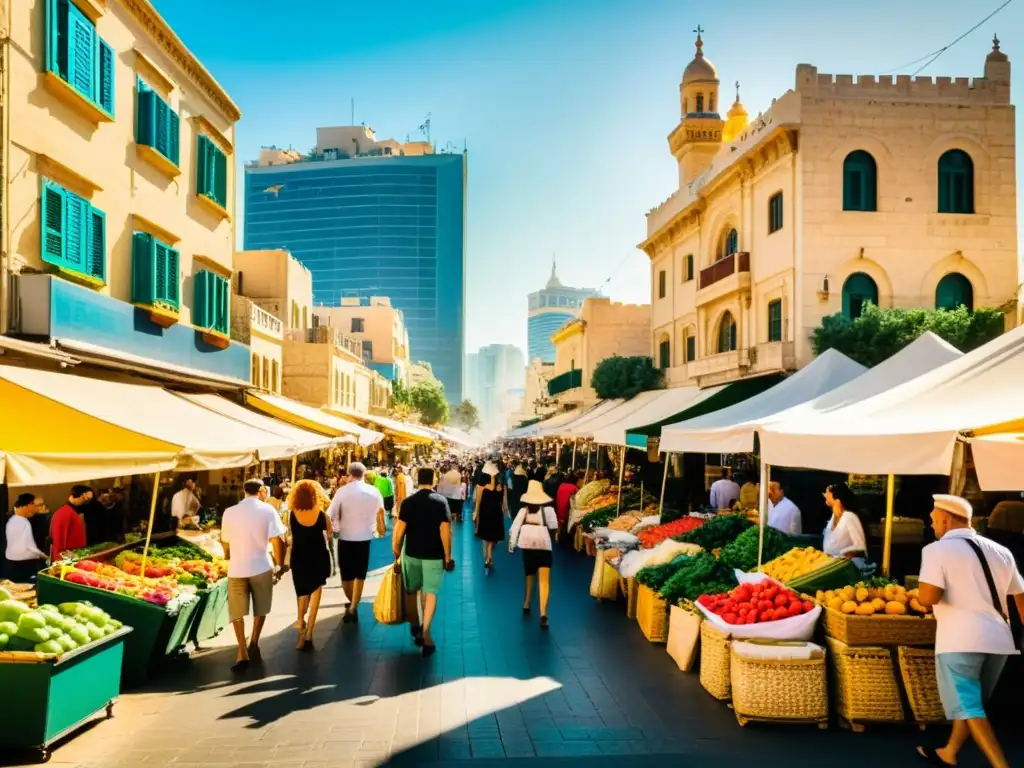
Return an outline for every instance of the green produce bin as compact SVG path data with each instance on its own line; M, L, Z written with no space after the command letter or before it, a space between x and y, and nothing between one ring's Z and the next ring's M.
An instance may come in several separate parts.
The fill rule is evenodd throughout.
M0 752L19 749L38 749L43 760L47 759L49 746L100 715L112 716L112 707L120 689L122 661L126 639L132 631L132 627L124 626L111 635L57 658L36 657L32 654L0 653L0 689L11 695L0 719Z
M225 577L201 594L199 604L195 610L196 617L189 635L189 639L196 644L216 637L228 624L227 586L228 582Z
M162 607L120 594L71 583L40 573L37 578L37 596L39 603L56 604L75 601L89 601L134 630L125 643L123 658L122 684L126 689L143 684L153 669L161 665L167 657L176 654L186 644L199 601L194 601L181 608L175 615L171 615Z

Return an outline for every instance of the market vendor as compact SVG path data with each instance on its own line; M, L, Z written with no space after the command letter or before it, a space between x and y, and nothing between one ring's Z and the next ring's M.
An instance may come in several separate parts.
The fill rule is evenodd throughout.
M195 517L198 513L200 508L199 491L196 486L194 478L186 477L180 490L173 496L171 504L171 513L180 528L186 517Z
M770 481L767 492L769 500L767 521L767 525L787 534L802 534L802 516L798 507L787 497L778 481Z
M71 487L67 503L59 508L53 515L50 524L51 554L51 561L57 561L63 552L85 547L87 543L85 524L81 516L81 510L93 497L93 490L88 486L79 484Z
M740 487L732 478L732 470L726 466L721 469L721 478L711 485L709 501L713 509L731 509L734 503L739 499L740 493Z
M867 545L862 523L854 510L856 506L856 497L844 481L827 487L824 493L825 502L832 512L832 516L824 529L823 538L823 551L833 557L844 557L857 561L860 568L867 555Z
M21 493L15 501L14 512L8 520L5 529L6 539L4 576L16 583L29 583L46 564L46 555L36 545L29 520L37 513L36 497L29 493Z

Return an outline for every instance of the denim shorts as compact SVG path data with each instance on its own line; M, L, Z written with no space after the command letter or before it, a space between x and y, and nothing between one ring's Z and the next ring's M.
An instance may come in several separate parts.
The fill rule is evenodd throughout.
M936 654L936 668L939 693L946 716L951 720L964 720L986 717L984 703L991 697L1007 659L1006 655L980 653L955 652Z

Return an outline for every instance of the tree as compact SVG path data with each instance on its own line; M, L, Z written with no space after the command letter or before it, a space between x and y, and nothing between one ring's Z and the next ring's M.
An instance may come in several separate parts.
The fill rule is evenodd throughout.
M390 407L393 408L400 406L411 406L410 397L410 390L405 386L401 380L396 378L392 383L392 390Z
M446 424L449 419L449 406L445 397L443 384L435 380L420 381L408 390L410 404L412 408L420 413L423 422L427 424Z
M455 409L451 416L451 423L456 426L466 430L470 430L480 427L480 422L479 413L477 408L469 399L464 399Z
M820 354L829 349L835 349L867 367L873 367L898 352L928 330L965 353L978 347L1002 334L1004 330L1004 316L1000 310L988 309L969 310L962 306L953 310L925 309L881 308L868 304L858 318L851 320L840 313L823 318L822 325L812 333L812 343L815 354Z
M591 377L591 383L599 398L631 398L643 391L659 388L663 382L663 372L655 367L652 358L647 356L624 357L613 356L600 362L596 367Z

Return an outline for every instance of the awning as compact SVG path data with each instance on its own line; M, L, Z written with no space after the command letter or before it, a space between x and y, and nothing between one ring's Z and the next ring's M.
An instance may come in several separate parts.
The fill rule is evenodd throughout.
M588 423L624 403L626 399L618 398L603 401L586 411L580 413L577 417L553 426L546 426L538 432L535 436L539 438L557 438L566 437L570 434L569 430L586 426Z
M469 434L460 430L451 427L447 427L439 431L443 439L448 442L461 447L469 449L479 447L480 441L475 439Z
M1012 432L975 437L970 440L974 464L980 486L983 491L1024 491L1024 432Z
M280 435L282 439L281 454L277 458L326 449L338 443L355 443L355 438L349 435L338 437L329 437L294 426L284 421L257 412L215 394L196 394L176 392L176 394L195 404L268 433Z
M685 386L642 393L633 400L641 400L639 407L628 413L619 413L619 409L609 414L610 418L599 426L590 429L594 441L600 444L623 446L629 445L627 438L630 431L675 415L723 391L723 386L710 387L703 389L693 386Z
M381 429L386 433L391 433L410 441L422 443L433 443L437 439L435 435L421 426L409 424L389 418L357 412L350 409L333 406L325 406L322 410L342 417L346 419L353 419L371 424Z
M508 433L504 439L517 439L528 438L536 435L543 429L564 424L581 416L596 407L600 407L600 403L597 405L582 409L577 409L561 412L542 420L518 428Z
M304 429L335 437L348 435L353 437L358 444L365 447L376 443L383 439L383 434L359 426L347 420L318 409L284 397L260 392L250 391L246 393L246 403L264 413Z
M753 451L757 425L762 421L771 419L775 414L811 400L852 380L864 373L867 368L834 349L829 349L801 370L761 393L718 411L662 427L660 449L667 452L718 453L740 453Z
M659 395L661 391L647 391L639 393L635 396L626 400L594 417L578 423L567 425L564 431L564 436L574 438L593 438L595 431L629 416Z

